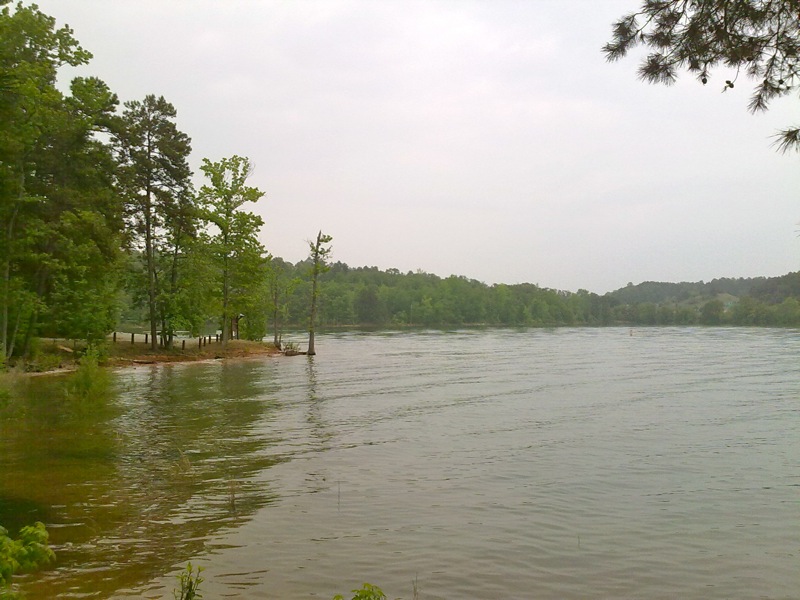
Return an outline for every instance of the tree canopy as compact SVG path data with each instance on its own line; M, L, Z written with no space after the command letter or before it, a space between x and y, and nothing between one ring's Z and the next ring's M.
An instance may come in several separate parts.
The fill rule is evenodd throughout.
M695 75L702 84L708 83L714 71L721 67L728 67L734 73L724 83L723 91L733 89L742 73L751 78L756 84L748 107L751 112L766 111L771 100L797 92L800 79L800 5L797 0L645 0L639 10L624 16L613 24L612 39L602 48L609 61L616 61L638 46L645 46L650 51L639 65L639 78L651 83L673 84L683 69ZM800 152L800 127L792 126L778 133L776 145L784 153L793 149Z

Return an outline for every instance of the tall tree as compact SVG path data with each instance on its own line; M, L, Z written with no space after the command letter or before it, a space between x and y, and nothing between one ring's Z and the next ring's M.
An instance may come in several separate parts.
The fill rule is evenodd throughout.
M127 217L132 227L134 245L141 253L145 268L147 299L152 350L157 347L157 328L159 321L159 297L163 288L159 278L159 255L170 253L170 247L174 248L174 216L185 214L180 204L191 196L190 169L187 161L191 148L191 139L178 129L174 121L177 115L175 108L161 96L149 95L142 101L125 102L125 108L115 142L119 162L119 180L127 201Z
M109 320L99 315L113 313L115 265L118 257L119 207L112 180L113 164L108 146L95 135L107 131L118 101L104 83L94 78L73 80L68 98L55 87L58 70L65 65L76 66L87 62L92 56L78 45L69 27L55 28L55 20L39 11L35 5L26 8L19 2L14 13L6 6L0 13L0 216L0 342L3 357L10 357L19 346L23 355L43 313L49 315L50 327L69 335L91 338L108 331ZM95 307L78 320L77 313L88 303ZM75 309L71 325L64 317L66 311ZM81 276L93 271L91 278Z
M61 335L95 341L103 338L115 325L121 256L122 204L114 184L115 163L110 145L104 141L112 125L118 102L116 97L103 82L95 78L76 78L71 85L71 96L65 98L63 114L56 132L51 135L46 151L42 153L38 161L37 193L46 198L44 220L49 224L47 240L41 247L41 252L48 257L46 268L41 271L40 285L44 284L47 321Z
M158 266L157 271L161 276L157 299L158 317L161 330L161 345L167 348L172 348L174 334L180 323L185 322L189 316L182 311L188 304L181 302L191 290L195 291L193 276L185 267L190 258L189 253L198 249L196 242L200 217L200 213L197 206L195 195L187 188L175 198L174 202L165 207L164 224L164 233L162 247L157 257ZM206 255L202 253L196 258L201 258ZM192 266L197 267L197 259Z
M319 282L319 276L330 269L327 263L332 248L326 245L332 241L332 236L324 234L320 229L315 241L309 241L310 252L309 257L311 264L310 270L311 282L311 304L309 318L309 339L307 353L309 355L315 355L315 325L317 316L319 295L320 295Z
M640 10L624 16L613 24L612 40L602 48L609 61L617 61L638 45L645 45L651 51L640 64L639 75L645 82L669 84L675 83L679 70L685 69L694 74L703 85L708 82L714 70L720 66L732 68L736 72L725 84L724 90L733 89L742 71L757 82L749 106L751 112L766 110L771 99L793 93L800 84L800 8L797 0L645 0ZM779 132L776 145L783 152L793 149L800 152L800 127L795 126Z
M210 182L201 188L200 195L204 217L217 229L208 240L218 273L218 287L221 301L222 339L224 345L231 338L232 320L240 314L238 310L265 280L266 251L257 238L264 221L260 216L241 209L249 202L256 203L265 193L257 188L246 185L246 181L253 171L253 165L247 158L234 155L216 162L204 159L201 168Z

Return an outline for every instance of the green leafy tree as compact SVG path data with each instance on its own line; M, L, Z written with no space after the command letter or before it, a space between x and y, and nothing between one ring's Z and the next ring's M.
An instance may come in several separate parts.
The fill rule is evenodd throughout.
M706 325L720 325L723 319L725 310L724 304L720 300L714 299L715 300L710 300L703 305L701 313L701 322Z
M355 311L358 323L374 325L382 324L386 319L385 308L379 296L379 287L373 284L362 287L355 293L354 304Z
M328 244L333 240L332 236L325 234L320 230L314 242L309 241L310 252L309 257L311 265L310 269L311 289L311 301L309 319L309 339L307 353L309 355L315 355L315 330L320 292L319 283L319 276L323 273L327 272L330 268L327 262L332 249Z
M77 66L88 61L91 56L77 44L69 28L56 29L54 19L40 12L36 6L24 7L20 1L13 11L6 5L0 13L0 78L3 82L0 99L0 224L0 341L4 360L13 354L16 333L20 326L38 307L36 290L32 285L32 277L40 257L33 254L35 244L45 238L44 225L37 213L43 199L34 195L29 188L37 173L35 156L43 145L63 102L62 96L55 86L58 69L65 64Z
M196 287L198 271L198 259L207 255L201 251L193 261L190 253L198 251L200 247L196 242L198 234L199 212L194 195L187 188L177 195L176 201L167 205L164 222L164 242L162 250L157 256L157 273L162 274L157 297L158 314L161 331L161 343L164 347L172 348L175 331L193 319L193 314L185 312L193 303L192 292L201 296L203 292ZM194 270L187 269L191 260Z
M181 246L183 225L176 225L175 219L184 219L187 212L184 206L191 194L190 171L187 160L191 150L190 137L178 130L174 121L177 115L175 108L162 97L147 95L144 100L127 102L117 132L115 145L119 162L119 180L127 205L127 217L130 222L134 246L139 252L144 264L145 285L152 349L158 347L157 330L159 322L159 302L167 289L161 279L172 277L163 273L163 255L168 256Z
M30 340L45 315L51 329L56 326L61 333L89 338L108 331L109 319L95 316L112 313L115 266L119 257L120 208L112 181L113 160L108 146L95 134L108 132L118 99L96 78L76 78L71 85L71 96L65 97L55 86L58 70L65 65L75 66L86 63L91 55L80 47L67 26L56 30L54 19L40 12L34 4L27 8L18 2L13 12L8 6L0 10L0 274L0 345L6 358L17 352L26 354ZM93 311L82 311L82 324L57 322L52 317L65 309L80 309L92 303Z
M247 305L253 306L253 297L258 295L266 278L266 251L257 238L263 223L262 217L242 209L248 202L256 203L265 193L254 187L247 186L246 181L253 171L252 163L246 158L235 155L215 163L204 158L201 168L210 182L201 188L200 197L205 219L214 226L215 231L208 239L217 274L217 286L220 296L223 345L231 338L232 322Z
M797 0L645 0L639 11L626 15L613 24L612 40L602 48L607 58L612 61L622 58L631 50L641 44L651 50L640 64L639 75L645 82L669 84L675 83L680 70L686 69L705 85L710 79L713 71L720 67L730 68L735 74L725 81L724 90L733 89L741 72L755 80L755 89L749 105L751 112L763 111L774 98L791 94L800 84L800 12ZM800 150L800 127L794 126L779 133L777 145L781 151Z

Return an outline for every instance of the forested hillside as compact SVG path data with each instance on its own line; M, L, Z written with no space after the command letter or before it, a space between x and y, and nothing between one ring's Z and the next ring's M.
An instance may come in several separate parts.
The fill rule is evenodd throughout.
M402 273L395 269L383 271L373 267L352 268L337 261L322 278L320 321L326 327L364 326L381 327L487 325L494 326L633 325L666 325L719 324L800 326L800 272L776 278L736 279L719 279L706 283L665 283L645 282L602 295L583 290L575 292L544 288L532 284L490 285L455 275L443 278L422 271ZM309 267L304 263L292 265L276 260L297 282L286 302L285 322L302 327L307 310L309 292L303 274Z

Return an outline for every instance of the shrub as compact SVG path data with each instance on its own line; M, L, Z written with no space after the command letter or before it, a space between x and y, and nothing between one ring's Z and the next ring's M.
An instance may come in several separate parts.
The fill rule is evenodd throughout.
M37 521L34 525L26 526L21 529L18 539L14 540L10 538L6 529L0 526L0 598L15 598L16 594L10 588L12 575L19 572L29 572L47 565L55 560L55 555L48 543L49 536L43 523Z
M382 590L378 587L365 582L361 589L352 590L353 595L352 600L386 600L386 597ZM332 600L344 600L343 595L336 595Z
M80 359L78 368L67 383L67 392L68 396L82 400L96 399L107 394L110 383L108 374L99 364L99 350L91 345Z

